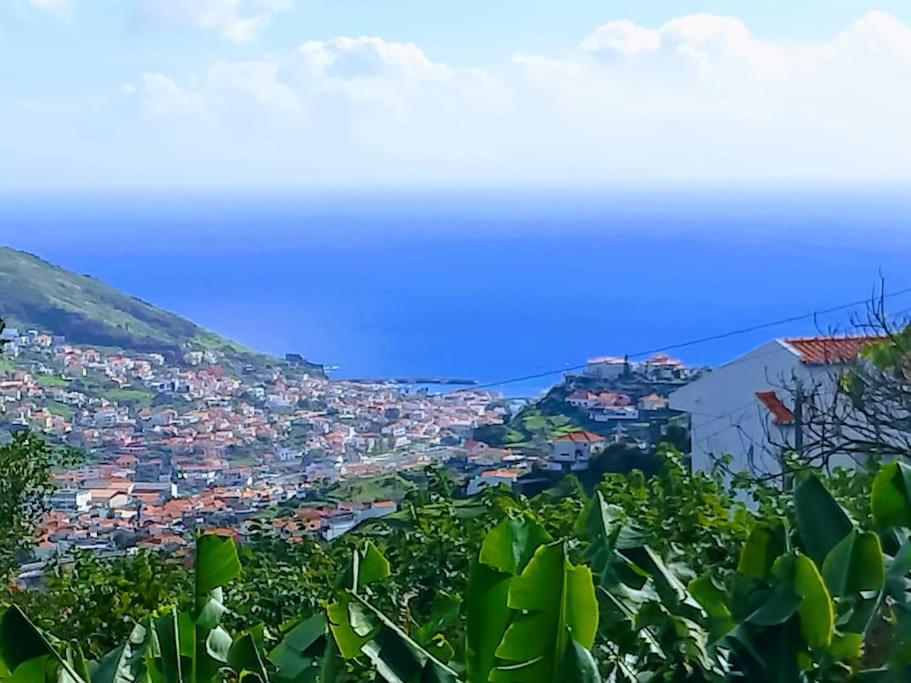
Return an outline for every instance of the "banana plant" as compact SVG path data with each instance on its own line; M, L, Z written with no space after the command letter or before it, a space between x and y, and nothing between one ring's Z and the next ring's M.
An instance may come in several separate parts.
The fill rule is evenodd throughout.
M466 670L468 682L567 681L593 682L601 680L591 652L598 621L598 612L591 572L587 567L574 565L570 560L566 541L552 542L546 531L526 513L517 513L506 517L487 534L470 578L467 599L466 649L467 655Z
M599 491L583 511L577 523L577 531L589 541L584 556L594 575L602 617L599 644L608 674L615 680L663 680L670 675L682 680L723 680L727 672L725 655L710 646L710 635L704 623L706 615L685 584L650 547L648 535L624 519L620 508L609 504Z
M843 510L815 475L805 475L794 490L794 529L790 529L785 518L766 520L755 526L741 552L739 566L727 593L705 576L691 583L689 588L709 616L716 646L730 648L732 668L749 680L772 680L788 682L860 680L869 681L911 681L911 615L909 601L911 554L907 530L911 525L911 469L898 462L884 466L875 479L870 503L877 530L862 530Z

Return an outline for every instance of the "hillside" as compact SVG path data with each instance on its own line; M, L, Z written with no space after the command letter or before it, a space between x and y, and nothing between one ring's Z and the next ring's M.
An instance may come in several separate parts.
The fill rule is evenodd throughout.
M249 362L265 359L263 355L202 328L190 321L116 289L89 276L76 274L28 253L0 246L0 317L11 326L34 328L63 335L72 343L114 347L140 352L159 352L172 359L180 358L185 351L194 349L221 351L230 360Z

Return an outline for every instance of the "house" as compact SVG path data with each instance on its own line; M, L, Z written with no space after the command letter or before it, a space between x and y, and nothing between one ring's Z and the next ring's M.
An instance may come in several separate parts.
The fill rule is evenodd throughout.
M611 422L619 420L637 420L639 417L639 409L633 406L623 406L599 405L588 412L588 418L595 422Z
M639 372L652 381L667 382L684 379L687 374L687 370L682 361L678 359L672 358L663 353L656 353L646 360L641 362L638 367Z
M566 397L565 402L569 405L576 408L591 408L597 401L597 396L591 392L580 390L575 390Z
M112 510L123 507L129 503L129 495L115 488L105 488L103 489L90 489L91 503L96 506Z
M858 357L860 350L875 338L859 336L820 336L775 339L717 368L671 394L670 407L690 415L692 468L704 471L711 470L722 456L728 454L734 459L728 467L731 474L744 471L760 476L779 472L783 450L793 450L797 443L795 410L793 396L799 387L811 393L832 393L839 366ZM846 456L836 456L831 465L853 465L854 461Z
M91 493L87 490L79 490L72 488L63 488L57 490L48 497L48 506L53 510L57 511L84 512L89 510L92 498Z
M668 405L668 400L655 393L650 393L639 398L637 403L639 411L650 412L666 409Z
M583 471L588 468L591 457L603 451L605 444L605 437L585 430L577 430L566 434L553 442L549 454L544 463L544 469L548 471L560 472Z
M479 493L489 487L493 487L504 484L511 488L523 473L519 469L513 468L498 468L484 471L475 476L469 481L466 491L467 495L471 496Z
M177 485L171 482L147 481L138 481L133 484L132 495L138 498L148 500L152 500L158 503L162 503L173 498L177 495Z
M583 374L588 377L603 380L610 380L619 378L628 372L628 364L625 358L613 356L602 356L588 359Z

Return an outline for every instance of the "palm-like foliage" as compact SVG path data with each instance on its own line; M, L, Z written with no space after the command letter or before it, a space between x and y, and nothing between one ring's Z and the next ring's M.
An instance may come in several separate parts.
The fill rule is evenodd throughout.
M37 627L14 605L0 612L0 680L78 683L212 683L219 681L314 683L375 679L398 683L436 682L675 681L911 681L911 467L892 462L879 470L869 497L870 522L866 526L852 519L813 474L799 480L781 516L772 514L753 522L736 566L707 567L703 556L698 576L647 528L610 500L610 487L596 493L579 516L575 534L555 540L538 513L502 500L497 518L469 563L467 586L453 594L442 573L436 593L418 621L408 605L409 576L397 576L381 548L388 543L381 532L354 543L350 563L321 598L299 602L318 607L275 629L260 624L232 634L224 622L230 614L224 591L241 574L241 561L232 539L205 534L197 538L193 577L182 607L168 605L137 621L127 641L92 662L82 655L88 643L62 642ZM426 501L454 526L445 533L456 534L457 522L439 501ZM702 538L698 545L714 554L716 545ZM389 547L394 557L403 558L402 547Z

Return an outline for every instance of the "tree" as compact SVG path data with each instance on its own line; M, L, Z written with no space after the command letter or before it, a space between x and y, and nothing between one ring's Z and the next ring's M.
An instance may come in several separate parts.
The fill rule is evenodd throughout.
M792 451L791 465L799 469L808 467L832 469L833 464L846 464L852 460L860 466L870 461L897 458L911 463L911 327L906 319L896 319L887 314L884 294L868 304L864 319L855 321L855 334L863 343L856 358L835 359L826 378L809 385L791 382L784 386L794 407L796 443L780 444L785 451Z
M50 478L54 468L72 461L73 457L69 451L53 449L39 436L29 431L14 434L8 443L0 445L0 577L6 577L16 565L19 558L34 543L34 533L47 508L48 495L55 489Z
M54 490L51 480L51 474L54 468L74 461L76 457L74 451L53 449L39 436L27 430L13 435L10 441L0 445L0 582L7 577L16 566L20 556L30 548L34 541L35 529L46 511L48 495ZM0 334L4 328L4 323L0 320Z

